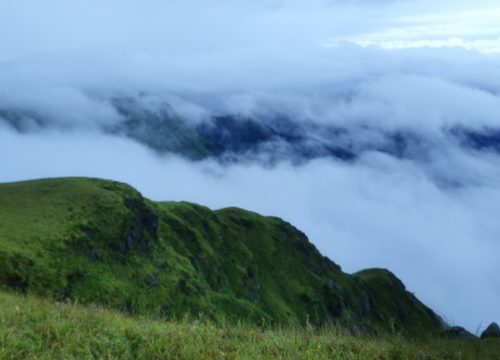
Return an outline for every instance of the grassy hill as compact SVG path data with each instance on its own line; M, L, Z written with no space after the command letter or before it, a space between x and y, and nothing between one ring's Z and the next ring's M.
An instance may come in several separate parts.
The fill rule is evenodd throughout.
M395 275L386 270L372 269L350 275L342 272L339 266L320 254L303 233L281 219L263 216L237 208L229 208L216 211L190 203L152 202L128 185L111 181L83 178L64 178L0 184L0 289L36 295L59 301L77 301L82 304L92 303L136 315L145 315L165 319L202 318L221 323L243 323L275 326L308 325L335 325L360 330L411 333L438 332L442 325L440 319L408 291Z

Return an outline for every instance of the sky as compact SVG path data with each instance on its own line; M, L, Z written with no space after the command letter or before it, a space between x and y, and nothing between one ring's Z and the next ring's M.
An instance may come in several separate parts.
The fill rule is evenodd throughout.
M189 200L215 208L235 206L282 217L304 231L320 250L350 273L367 267L386 267L395 272L416 295L450 323L466 326L472 333L500 319L500 266L496 254L500 254L500 223L496 220L500 204L500 158L498 153L461 147L445 136L448 130L458 127L482 132L500 128L500 6L493 1L363 0L266 1L186 0L180 4L155 0L62 1L4 0L0 2L0 109L35 114L47 120L43 127L27 116L22 131L15 130L0 118L0 182L52 176L96 176L126 181L154 200ZM218 114L238 114L264 120L276 112L299 120L347 127L356 141L376 141L382 132L403 131L414 133L425 139L425 154L404 159L371 150L349 164L335 159L316 159L297 166L284 160L274 166L243 162L224 167L213 160L194 162L169 154L158 155L146 146L101 130L122 120L110 100L118 96L136 96L149 93L148 107L167 102L185 122L198 123Z

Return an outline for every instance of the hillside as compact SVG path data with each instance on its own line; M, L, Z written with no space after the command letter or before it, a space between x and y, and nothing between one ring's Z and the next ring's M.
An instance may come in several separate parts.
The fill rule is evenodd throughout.
M335 324L357 329L411 332L438 331L442 326L439 318L408 291L397 277L387 270L371 269L350 275L342 272L339 266L320 254L303 233L281 219L263 216L237 208L230 208L214 211L192 203L152 202L128 185L111 181L82 178L64 178L0 184L0 288L46 297L60 301L69 299L83 304L94 303L133 314L144 314L169 319L180 318L187 315L219 321L242 321L255 324Z

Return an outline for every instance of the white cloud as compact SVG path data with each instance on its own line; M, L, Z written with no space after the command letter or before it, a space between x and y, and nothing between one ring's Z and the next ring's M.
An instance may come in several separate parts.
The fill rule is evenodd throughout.
M352 42L361 46L379 46L385 49L396 49L430 47L436 48L445 47L457 47L487 53L500 53L500 27L499 23L500 15L500 7L493 3L484 1L475 3L459 2L453 6L434 5L424 2L419 6L414 2L407 3L406 11L398 12L380 22L380 26L374 31L340 36L324 41L323 45L327 47L335 47L340 43L346 41Z
M417 48L428 47L432 48L453 47L460 47L469 50L473 50L485 53L500 53L500 38L472 40L468 41L457 37L435 40L428 39L410 40L374 40L359 38L361 39L350 39L349 41L364 47L373 46L378 46L386 50L394 49ZM335 47L339 45L335 43L332 44L325 43L324 47Z

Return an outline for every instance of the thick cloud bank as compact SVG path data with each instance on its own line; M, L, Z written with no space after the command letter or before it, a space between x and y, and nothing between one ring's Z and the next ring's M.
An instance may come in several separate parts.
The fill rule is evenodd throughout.
M471 331L492 321L500 321L500 262L500 224L497 220L500 205L500 61L499 28L495 16L500 10L494 2L442 1L309 1L203 1L189 0L178 5L155 1L50 1L6 0L0 6L0 33L8 35L0 48L0 182L54 176L97 176L129 182L154 200L192 200L212 207L237 206L284 218L305 231L321 251L350 271L374 266L391 268L416 295L451 323L466 325Z

